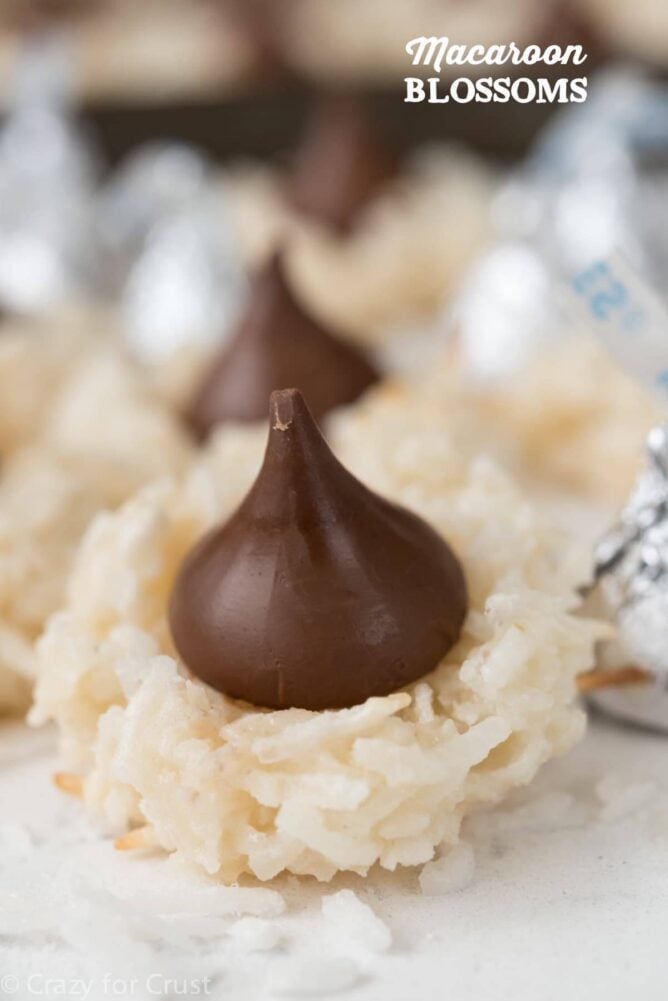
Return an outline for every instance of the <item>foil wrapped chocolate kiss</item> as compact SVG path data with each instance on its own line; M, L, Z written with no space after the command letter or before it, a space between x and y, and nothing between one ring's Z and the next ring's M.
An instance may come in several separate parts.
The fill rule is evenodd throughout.
M208 534L186 559L173 587L169 613L172 635L179 654L194 675L223 693L263 707L319 710L351 706L401 688L433 670L459 637L468 602L463 571L447 543L418 516L376 495L351 475L331 453L298 390L285 390L271 394L269 440L263 464L256 481L238 510L225 525Z
M307 395L315 416L319 417L335 407L355 401L379 377L375 369L359 348L334 336L303 310L289 288L284 273L281 257L277 253L256 277L250 290L248 307L231 342L224 347L195 393L186 414L186 419L195 436L202 440L215 425L227 421L253 421L265 418L268 398L271 392L286 385L295 386Z
M595 579L604 602L617 624L622 655L634 665L652 673L654 683L626 689L598 691L590 696L593 703L621 719L668 732L668 423L652 429L647 444L649 464L638 480L618 523L598 546L595 555Z
M595 577L601 582L606 600L617 618L625 648L644 668L668 676L668 422L653 429L648 438L649 467L640 477L617 526L602 541L595 552Z

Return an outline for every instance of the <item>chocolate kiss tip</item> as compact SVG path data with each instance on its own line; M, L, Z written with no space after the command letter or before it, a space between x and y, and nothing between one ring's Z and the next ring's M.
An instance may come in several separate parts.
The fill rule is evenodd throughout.
M353 402L378 379L378 373L362 351L355 346L334 336L306 313L294 298L285 277L281 254L275 254L256 277L250 292L248 307L232 339L223 348L197 389L185 414L186 421L198 439L204 439L215 425L228 421L252 421L265 419L270 392L283 386L296 386L308 395L314 413L319 417L335 407Z
M332 454L298 389L272 392L270 432L263 465L249 493L227 523L205 536L183 562L170 597L169 622L177 651L193 675L227 695L261 707L319 710L347 707L401 689L434 669L458 638L468 605L462 568L446 542L416 515L377 496L348 472Z
M277 390L272 393L270 399L270 422L272 430L284 431L290 428L295 418L295 413L305 406L303 398L299 390L294 389Z

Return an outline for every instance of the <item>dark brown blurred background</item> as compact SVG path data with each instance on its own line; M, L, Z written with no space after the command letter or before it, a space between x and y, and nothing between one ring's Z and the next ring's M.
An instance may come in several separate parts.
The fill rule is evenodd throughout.
M223 159L241 154L268 156L293 145L312 95L323 90L352 90L366 94L381 129L402 148L427 139L461 139L488 155L511 160L523 154L538 129L555 110L555 105L403 104L403 76L416 73L404 51L405 42L417 35L447 35L454 43L582 43L589 57L584 69L590 76L595 68L620 58L642 63L652 73L662 74L668 55L668 4L663 0L636 0L630 19L627 0L405 0L390 4L377 0L120 0L3 0L0 10L0 86L7 87L23 45L52 31L64 37L72 58L74 86L86 119L96 132L111 164L139 142L154 138L183 138ZM554 76L581 75L582 67L555 67Z

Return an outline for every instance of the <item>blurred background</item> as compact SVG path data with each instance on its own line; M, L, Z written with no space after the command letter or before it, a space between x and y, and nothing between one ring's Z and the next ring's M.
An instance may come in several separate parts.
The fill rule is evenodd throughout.
M526 254L492 264L492 287L519 270L525 275L519 319L516 301L504 304L514 327L545 315L542 266L562 261L570 268L621 243L635 263L661 284L667 259L668 125L665 76L668 65L668 8L662 0L412 0L391 4L379 0L4 0L0 6L0 298L7 309L33 312L80 294L122 304L136 343L162 340L168 346L221 327L243 295L243 277L286 232L285 203L296 204L284 187L296 186L304 209L304 176L320 173L329 155L323 140L314 159L313 107L326 96L345 94L364 110L365 130L400 159L402 227L375 223L376 242L394 245L397 260L428 244L430 264L397 277L400 265L369 251L360 272L377 291L367 297L336 277L334 296L320 291L340 262L326 247L309 247L301 281L314 309L336 325L364 336L433 316L459 285L483 246L504 240L529 246L535 260L527 267ZM584 67L514 67L522 75L588 75L591 95L586 104L404 104L404 76L417 74L405 52L406 41L420 35L446 35L456 43L582 44L589 57ZM416 172L413 158L434 147L441 153ZM384 306L381 282L404 285ZM370 158L367 136L356 152L359 163ZM349 314L336 308L342 295L355 303Z
M586 71L623 59L662 76L668 59L668 13L662 0L639 0L631 5L620 0L407 0L389 5L379 0L116 0L3 0L0 11L0 84L6 101L26 46L46 34L58 35L70 61L72 89L87 121L94 126L104 154L112 163L141 140L167 134L195 142L220 157L249 153L267 155L283 149L296 137L309 95L314 88L353 88L369 93L382 123L399 143L408 144L427 138L461 137L487 153L509 157L519 156L552 109L549 105L438 107L402 106L403 77L409 72L404 43L417 35L446 35L458 43L557 43L582 42L589 56Z
M657 419L656 402L641 383L662 378L664 413L668 376L666 292L668 272L668 2L662 0L216 0L0 0L0 313L16 337L5 336L0 380L4 428L49 450L46 484L76 455L74 482L88 469L79 522L72 528L70 496L62 490L48 515L51 536L62 551L62 565L46 608L30 609L28 641L59 602L75 545L94 511L117 504L157 473L169 450L153 438L153 409L145 445L137 413L148 401L178 443L178 468L196 447L181 427L184 410L217 345L224 345L262 277L262 266L272 254L281 254L281 278L307 318L375 354L384 375L419 367L438 355L434 393L452 404L474 445L495 452L571 529L576 495L598 504L588 531L594 538L624 502L637 473L647 430ZM497 66L500 76L589 78L586 103L404 103L404 77L433 71L411 65L404 46L419 36L444 36L462 45L581 45L588 56L584 66ZM589 292L577 304L569 292L594 261L606 282L601 301L617 310L592 314ZM612 362L600 345L616 324L642 333L647 351L623 347ZM54 422L50 401L26 431L31 401L60 384L67 420ZM18 447L14 531L30 495L49 491L25 485ZM92 352L101 365L74 390L64 377ZM38 523L26 559L36 577L47 552ZM101 491L100 457L106 449L113 491ZM10 465L3 452L3 490L11 497ZM116 370L123 392L101 392ZM469 66L453 68L453 77L473 75ZM53 426L61 437L52 462Z

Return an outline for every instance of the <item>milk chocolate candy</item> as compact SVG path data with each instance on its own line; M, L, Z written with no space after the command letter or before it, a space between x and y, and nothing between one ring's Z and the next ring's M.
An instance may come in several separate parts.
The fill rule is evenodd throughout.
M397 158L374 132L361 103L349 97L329 97L319 103L296 156L288 186L288 201L300 213L344 234L352 229L360 213L381 190L385 184L396 176L398 168Z
M197 438L203 439L215 425L227 421L253 421L265 418L268 399L272 391L288 385L297 387L306 394L317 418L335 407L355 401L378 377L376 370L360 349L336 337L308 315L296 301L286 282L280 258L277 254L256 278L250 291L248 308L232 340L225 346L197 389L186 412L186 420Z
M292 4L287 0L281 0L280 5L273 0L214 0L214 5L222 8L233 21L254 53L260 78L269 79L274 78L299 81L300 75L291 62L289 48L286 44L286 35L289 30Z
M29 31L40 30L54 26L60 22L82 16L99 6L99 3L91 3L84 0L10 0L8 12L10 21L14 22L19 28Z
M404 687L434 669L457 640L467 609L466 585L460 564L446 542L419 517L372 492L346 470L330 451L298 390L290 389L271 394L269 437L263 465L253 486L230 521L206 535L185 560L172 591L169 614L174 646L193 675L225 694L261 707L319 710L348 707Z

